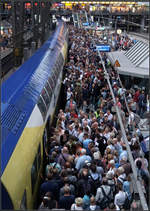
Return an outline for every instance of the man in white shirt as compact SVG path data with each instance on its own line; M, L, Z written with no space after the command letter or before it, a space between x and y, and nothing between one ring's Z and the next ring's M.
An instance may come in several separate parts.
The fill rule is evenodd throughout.
M120 206L121 208L122 204L123 206L126 198L126 193L123 191L122 186L121 184L118 185L119 191L115 196L114 203L116 207L116 210L120 210Z
M110 110L107 110L107 113L104 114L104 116L108 116L108 120L111 121L113 118L113 116L110 112Z
M91 133L91 129L89 125L88 126L88 121L86 120L84 121L83 122L83 127L86 128L87 127L89 132L89 136Z
M83 131L83 127L81 125L78 129L78 138L81 143L83 142L84 132Z
M111 199L113 199L113 193L110 186L108 184L107 178L104 177L103 180L102 185L97 189L96 196L95 198L97 203L101 204L105 196L104 196L103 192L104 190L105 195L107 195L111 202ZM103 187L103 191L102 190Z

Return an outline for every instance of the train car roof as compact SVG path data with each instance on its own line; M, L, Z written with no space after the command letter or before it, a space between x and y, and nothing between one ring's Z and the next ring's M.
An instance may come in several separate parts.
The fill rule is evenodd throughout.
M5 81L3 82L2 87L2 99L1 104L2 112L1 116L2 130L2 136L1 173L2 174L20 137L25 126L32 112L34 107L36 104L40 94L47 80L51 73L51 69L52 69L64 41L63 37L63 33L65 29L64 25L61 21L56 29L55 33L53 33L51 37L47 40L41 48L37 50L33 56L28 60L13 74Z

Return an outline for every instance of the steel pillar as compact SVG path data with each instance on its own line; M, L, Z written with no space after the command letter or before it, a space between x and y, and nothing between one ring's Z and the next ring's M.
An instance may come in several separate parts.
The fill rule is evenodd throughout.
M20 66L22 62L23 52L23 48L22 43L23 45L23 40L24 22L24 2L20 1L18 1L12 0L12 22L13 40L13 44L15 59L15 66Z
M129 26L130 22L129 24L130 19L130 15L128 14L127 27L127 33L129 33Z

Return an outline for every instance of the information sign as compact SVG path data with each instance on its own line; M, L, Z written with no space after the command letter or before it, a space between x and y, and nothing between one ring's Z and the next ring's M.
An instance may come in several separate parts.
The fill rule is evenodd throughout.
M111 49L109 45L96 45L96 49L97 51L106 52L110 52Z
M120 64L118 60L116 60L114 66L116 67L120 67Z
M81 24L84 26L89 26L89 23L87 22Z

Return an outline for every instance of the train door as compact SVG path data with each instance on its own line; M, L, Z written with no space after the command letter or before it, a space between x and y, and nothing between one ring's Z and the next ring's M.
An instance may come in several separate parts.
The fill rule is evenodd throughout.
M43 136L43 157L44 161L46 157L46 152L47 142L48 138L47 137L47 130L45 128Z
M49 118L48 118L46 126L44 131L43 138L42 143L43 141L43 165L45 168L46 163L48 160L47 161L48 157L47 155L48 151L48 141L50 134L49 135L50 131L50 123L51 119L49 115Z

